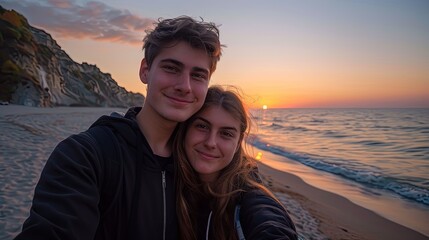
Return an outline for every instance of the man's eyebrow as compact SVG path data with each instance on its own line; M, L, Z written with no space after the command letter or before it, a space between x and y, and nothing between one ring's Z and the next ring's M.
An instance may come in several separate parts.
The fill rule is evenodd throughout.
M184 65L183 63L174 59L163 59L159 62L166 63L171 63L177 65L181 67L185 66Z
M195 71L199 72L203 72L205 74L209 75L210 71L207 69L199 67L193 67L192 69Z
M184 64L181 62L177 60L168 58L167 59L163 59L159 62L166 63L171 63L176 65L180 67L184 67ZM204 72L205 74L209 74L210 72L209 70L204 68L198 67L193 67L192 69L193 71Z

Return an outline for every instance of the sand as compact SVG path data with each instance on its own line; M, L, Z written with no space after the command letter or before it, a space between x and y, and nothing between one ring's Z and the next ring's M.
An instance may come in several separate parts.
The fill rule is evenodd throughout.
M289 173L277 170L259 162L259 168L266 184L285 205L297 226L299 234L308 239L327 239L338 240L342 239L361 240L380 240L411 239L415 240L424 239L429 239L428 237L418 232L384 218L377 214L353 203L347 199L340 196L314 187L306 183L300 178Z

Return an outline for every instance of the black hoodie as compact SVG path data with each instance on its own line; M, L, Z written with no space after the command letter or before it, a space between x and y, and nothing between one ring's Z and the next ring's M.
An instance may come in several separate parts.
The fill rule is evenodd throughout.
M164 158L154 155L147 141L139 129L135 117L141 108L133 108L128 111L125 117L101 116L87 131L69 137L58 144L49 158L43 170L39 181L36 187L29 218L25 221L22 231L15 239L80 239L177 239L177 224L175 208L175 198L174 175L172 158Z

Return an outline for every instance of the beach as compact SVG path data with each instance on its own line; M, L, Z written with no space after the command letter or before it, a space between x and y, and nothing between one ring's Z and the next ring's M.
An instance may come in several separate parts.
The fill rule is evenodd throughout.
M284 204L298 228L299 233L306 239L328 239L337 240L344 239L363 240L388 239L392 240L397 239L411 239L415 240L422 239L429 239L428 237L411 229L389 220L369 210L359 206L353 203L347 199L333 193L321 190L310 185L297 176L286 172L277 170L269 166L259 162L259 169L264 178L266 184Z
M0 239L12 239L19 231L28 214L35 185L46 160L49 155L58 142L70 135L87 129L99 116L113 112L123 112L127 109L103 108L62 107L58 108L37 108L13 105L0 106L0 160L1 166L0 187L1 191L0 198ZM284 169L276 169L275 161L277 157L270 152L260 151L262 157L258 163L264 182L275 194L288 210L296 225L299 233L304 239L358 239L362 240L381 239L429 239L429 237L407 227L390 220L339 195L317 188L300 178L299 173L292 174Z

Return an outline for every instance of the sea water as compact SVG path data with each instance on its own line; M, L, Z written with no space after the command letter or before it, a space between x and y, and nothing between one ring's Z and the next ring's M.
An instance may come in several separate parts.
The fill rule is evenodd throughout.
M426 223L429 219L429 109L269 109L251 111L256 125L248 142L256 148L279 156L280 161L296 163L314 170L313 174L321 174L332 177L332 183L345 185L348 190L340 192L333 190L347 198L392 220L429 235L429 227ZM317 182L313 185L329 191L329 187Z

